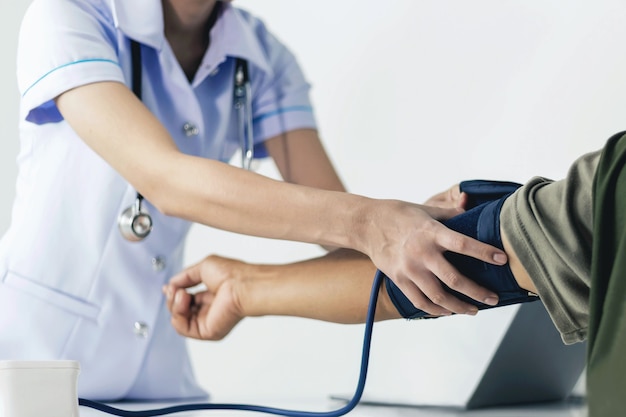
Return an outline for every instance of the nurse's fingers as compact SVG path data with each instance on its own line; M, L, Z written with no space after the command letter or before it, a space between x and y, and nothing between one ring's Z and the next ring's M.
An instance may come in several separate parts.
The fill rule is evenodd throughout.
M498 303L498 297L496 293L479 285L469 277L463 276L443 255L443 253L438 253L437 256L433 256L428 265L429 270L440 280L450 288L484 304L495 305ZM445 227L441 225L440 229L435 235L435 242L444 249L448 251L457 253L481 260L482 261L494 264L502 264L506 262L506 255L500 255L501 251L496 248ZM436 302L431 295L427 294L431 300ZM450 308L445 302L442 306ZM469 308L475 308L463 302ZM434 297L441 297L437 293Z
M431 274L429 274L431 279L422 281L419 287L412 281L406 277L397 278L394 281L403 294L408 298L415 307L431 315L438 316L447 316L452 314L451 311L435 303L427 296L425 294L424 289L431 288L427 291L431 294L435 294L442 290L443 290L438 279ZM446 302L442 299L439 299L438 302ZM443 295L452 296L449 294L445 294Z
M398 286L415 307L431 315L440 316L450 315L451 313L475 315L478 311L477 307L460 299L442 286L440 282L443 282L449 287L455 286L461 289L462 293L471 293L482 288L466 277L465 277L452 268L457 275L453 277L450 271L447 276L439 276L432 272L422 273L417 285L407 277L402 277L395 280ZM438 270L438 268L433 268L433 270Z
M506 253L500 249L455 231L450 229L441 223L438 223L433 226L432 234L434 235L434 240L437 245L446 250L464 255L481 260L488 263L498 265L504 265L507 261ZM423 206L424 210L436 219L443 220L450 218L459 213L458 211L433 207Z
M495 306L499 300L498 294L479 285L475 281L459 272L445 257L441 256L436 265L432 268L432 272L443 282L450 288L486 305ZM468 307L472 310L477 308L471 305Z
M467 202L467 194L460 191L460 184L456 184L448 189L429 198L424 204L426 205L443 208L450 208L455 209L460 208L464 208Z

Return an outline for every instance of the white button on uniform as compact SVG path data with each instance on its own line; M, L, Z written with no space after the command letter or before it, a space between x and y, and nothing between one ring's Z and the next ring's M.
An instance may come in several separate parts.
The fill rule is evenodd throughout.
M199 134L199 129L195 125L190 122L186 122L183 126L183 130L185 134L187 137L196 136Z
M152 267L155 272L159 272L163 270L164 269L166 265L165 258L160 256L155 256L157 257L152 258Z
M147 337L149 333L149 327L146 323L137 321L139 322L134 322L134 330L133 330L135 335L141 338L147 338Z
M214 76L218 74L219 72L219 67L217 67L211 71L210 76Z

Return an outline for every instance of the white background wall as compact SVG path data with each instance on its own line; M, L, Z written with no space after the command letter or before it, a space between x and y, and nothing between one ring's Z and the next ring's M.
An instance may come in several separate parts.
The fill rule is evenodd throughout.
M348 188L353 192L375 197L420 201L462 179L487 178L524 181L536 174L559 179L579 154L599 148L610 135L626 127L625 4L620 0L583 1L539 0L510 1L488 0L391 0L384 2L368 0L236 0L234 4L259 14L281 39L294 50L313 86L312 94L322 139ZM294 396L325 396L331 393L350 393L357 379L362 326L343 326L289 318L256 318L241 323L222 343L190 342L199 378L218 397L249 399L285 392ZM478 318L457 317L425 323L390 322L376 325L368 390L373 394L435 402L453 402L473 388L467 382L482 366L514 310L481 312ZM29 1L21 0L4 3L0 17L3 28L0 113L0 233L8 228L16 173L15 158L18 150L17 100L14 63L18 22ZM321 254L315 246L238 236L198 226L193 228L188 241L187 263L195 262L210 252L258 262L283 262ZM274 177L273 165L264 163L260 172Z

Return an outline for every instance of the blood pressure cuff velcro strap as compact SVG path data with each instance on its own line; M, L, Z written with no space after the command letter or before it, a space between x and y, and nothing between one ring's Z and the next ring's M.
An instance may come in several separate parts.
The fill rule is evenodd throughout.
M500 233L500 213L502 205L509 194L521 185L516 183L478 180L474 180L461 183L461 190L469 195L469 201L476 206L461 214L444 222L447 227L454 230L496 247L503 249ZM498 294L500 302L495 306L490 306L472 299L442 284L445 289L462 300L483 309L538 300L538 297L519 287L512 273L508 264L501 266L494 265L463 255L446 251L445 256L457 269L461 273L486 288ZM430 318L429 314L416 308L400 290L391 279L385 276L386 289L391 300L401 315L405 318L411 319L422 318Z
M468 198L465 208L469 210L484 203L499 199L512 193L522 185L518 183L505 181L479 180L468 180L460 183L460 191L466 193Z

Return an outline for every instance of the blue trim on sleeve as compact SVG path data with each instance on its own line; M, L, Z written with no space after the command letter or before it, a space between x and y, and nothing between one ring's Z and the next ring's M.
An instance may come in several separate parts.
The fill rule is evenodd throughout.
M279 114L296 111L313 112L313 108L310 106L291 106L289 107L282 108L266 113L262 114L253 118L253 123L255 123L265 119Z
M62 68L73 65L81 63L94 62L105 62L112 63L118 66L120 66L118 62L108 59L84 59L86 60L81 60L65 64L55 68L49 71L41 77L35 81L32 85L27 88L22 95L23 98L29 91L31 89L42 80L49 75L54 72Z

